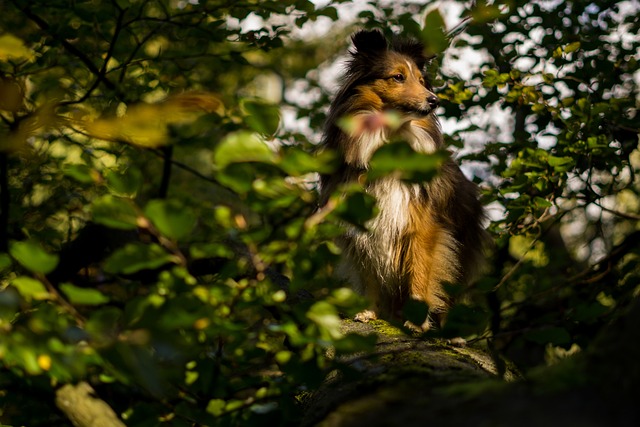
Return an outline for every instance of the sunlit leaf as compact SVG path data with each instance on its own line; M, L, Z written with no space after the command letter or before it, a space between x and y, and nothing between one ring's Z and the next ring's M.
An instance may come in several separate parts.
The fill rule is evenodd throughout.
M578 50L581 47L581 43L578 41L567 44L564 48L565 53L571 53Z
M0 60L4 61L9 60L25 60L33 61L35 58L35 53L25 45L24 41L9 33L0 35Z
M111 195L106 195L93 201L92 206L93 220L97 223L113 228L125 230L132 230L137 228L138 213L136 208L132 201L128 199L116 197Z
M9 247L9 252L13 258L25 268L33 273L47 274L54 270L58 263L59 258L58 255L48 253L37 243L33 241L22 241L20 242L12 242Z
M161 246L154 244L131 243L118 250L108 257L104 265L105 272L113 273L130 274L146 269L154 269L162 266L168 263L176 262L176 257L166 252Z
M33 278L25 276L19 276L11 281L11 283L25 299L29 301L33 299L38 300L43 300L51 298L50 294L43 283Z
M81 288L68 283L63 283L59 287L64 293L72 304L87 305L98 305L103 304L109 301L109 298L99 291L91 288Z
M161 102L153 104L140 103L127 107L125 112L120 117L106 116L93 121L85 121L80 123L88 134L96 138L105 140L126 142L145 147L158 147L172 143L169 137L169 125L174 125L190 123L196 120L200 115L216 111L222 108L222 103L215 95L206 93L187 93L173 96Z
M336 307L324 301L319 301L312 305L306 316L319 326L332 338L341 338L343 335L340 329L341 322Z
M176 200L152 200L145 206L144 211L145 215L149 218L162 234L172 239L180 239L188 235L194 227L197 219L193 211L190 207L185 206L180 202Z

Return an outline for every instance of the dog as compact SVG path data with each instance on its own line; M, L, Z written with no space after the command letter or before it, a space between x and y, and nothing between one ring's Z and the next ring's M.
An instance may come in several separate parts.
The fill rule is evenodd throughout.
M420 183L408 183L392 175L364 182L366 192L377 198L378 214L366 223L367 231L350 227L341 238L342 260L336 271L370 301L370 307L356 315L355 320L365 322L381 317L390 318L402 317L402 307L411 299L427 303L430 314L419 327L424 331L443 322L451 299L445 290L445 284L469 284L480 268L487 235L481 224L485 217L477 186L468 180L449 156L433 179ZM415 152L430 153L443 149L444 141L438 120L434 113L440 102L426 77L427 60L422 42L412 39L395 38L388 41L381 31L363 31L352 35L353 45L341 85L330 107L320 147L337 153L339 165L336 172L320 176L320 205L324 206L343 183L363 182L372 155L381 146L393 140L405 140ZM384 119L391 112L398 119L394 126L389 126ZM349 129L342 125L346 119L358 124Z

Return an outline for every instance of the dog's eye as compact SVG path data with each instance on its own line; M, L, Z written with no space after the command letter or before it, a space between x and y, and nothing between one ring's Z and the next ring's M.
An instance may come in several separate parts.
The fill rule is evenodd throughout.
M405 80L405 76L403 74L399 73L392 76L392 78L397 82L404 82Z

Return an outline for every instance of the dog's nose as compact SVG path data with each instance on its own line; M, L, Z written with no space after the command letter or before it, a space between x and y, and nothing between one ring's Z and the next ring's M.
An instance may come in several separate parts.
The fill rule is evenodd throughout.
M438 97L434 95L431 95L427 97L427 101L429 105L432 109L434 109L439 106L439 99Z

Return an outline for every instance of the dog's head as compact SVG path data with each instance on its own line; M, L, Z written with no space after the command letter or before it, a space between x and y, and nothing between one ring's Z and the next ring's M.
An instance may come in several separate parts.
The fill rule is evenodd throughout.
M359 103L366 104L372 109L380 111L393 110L405 115L417 118L424 117L433 111L439 105L439 99L432 91L424 69L427 62L422 44L418 40L395 38L389 42L379 30L361 31L354 34L352 38L354 49L350 52L351 56L347 72L347 85L352 93L357 93Z

